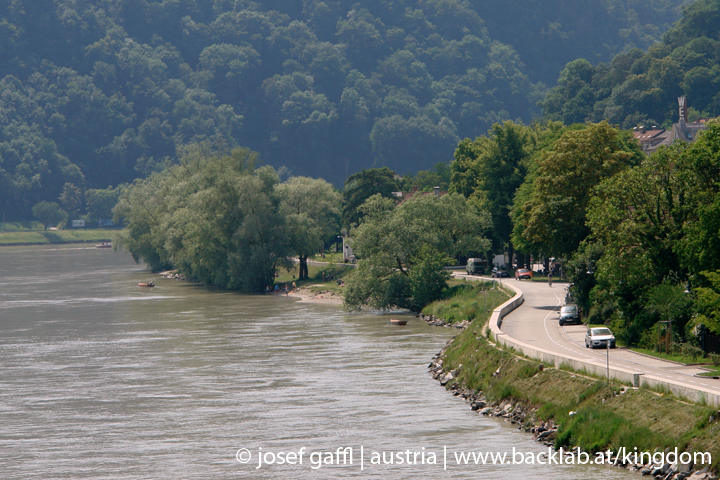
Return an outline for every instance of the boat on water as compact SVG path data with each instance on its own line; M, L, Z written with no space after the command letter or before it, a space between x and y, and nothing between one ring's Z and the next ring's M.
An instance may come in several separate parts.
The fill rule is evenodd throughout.
M137 284L138 287L148 287L146 288L155 287L154 282L151 281L146 283L142 282Z
M392 325L405 325L407 324L407 320L401 319L390 319L390 320L388 323Z
M96 244L95 247L97 248L112 248L112 244L109 242L103 242L99 244Z

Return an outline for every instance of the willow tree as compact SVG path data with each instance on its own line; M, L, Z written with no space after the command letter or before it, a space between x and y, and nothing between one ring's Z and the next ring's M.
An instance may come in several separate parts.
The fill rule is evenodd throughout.
M260 292L273 282L276 263L287 256L287 232L284 218L280 211L280 200L274 188L280 181L272 167L256 168L256 155L245 149L236 149L229 155L214 155L197 148L189 151L180 164L155 174L143 181L138 181L124 192L114 212L125 221L127 228L117 239L119 246L127 248L137 260L144 260L152 270L175 267L187 277L204 284L248 292Z
M299 258L299 279L308 278L307 259L321 249L325 243L339 233L340 225L339 219L342 200L341 194L337 191L325 180L306 177L291 177L286 182L276 185L275 190L280 199L281 212L284 216L287 225L288 245L290 251Z

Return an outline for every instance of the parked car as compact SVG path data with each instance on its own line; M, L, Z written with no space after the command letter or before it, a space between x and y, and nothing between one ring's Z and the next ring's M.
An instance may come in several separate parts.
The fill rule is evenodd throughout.
M530 269L520 268L522 269L517 269L515 272L515 276L516 280L528 279L532 279L533 277L533 273Z
M580 324L582 323L580 319L578 306L575 304L567 304L562 306L559 315L559 325L563 326L567 324Z
M485 265L486 261L481 258L469 258L466 265L466 271L468 275L479 274L485 274Z
M492 269L491 276L492 278L496 278L509 277L509 274L505 270L498 268L500 267L495 267Z
M589 328L585 337L585 344L586 348L594 348L598 347L607 348L608 344L610 348L616 348L616 340L610 329L603 327L596 328Z

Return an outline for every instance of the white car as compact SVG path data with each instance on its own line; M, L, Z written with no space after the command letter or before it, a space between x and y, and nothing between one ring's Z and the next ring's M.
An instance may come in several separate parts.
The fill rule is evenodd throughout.
M588 328L585 338L585 344L586 348L597 348L595 347L607 348L608 344L610 348L616 348L616 339L610 330L606 327Z

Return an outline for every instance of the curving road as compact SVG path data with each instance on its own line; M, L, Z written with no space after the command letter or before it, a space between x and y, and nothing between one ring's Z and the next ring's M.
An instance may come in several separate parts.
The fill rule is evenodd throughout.
M694 366L687 366L639 354L623 348L607 350L603 349L594 350L586 348L584 342L586 327L581 325L559 327L558 322L560 306L564 304L566 283L555 283L551 288L547 283L502 279L502 283L510 283L522 290L525 300L523 304L504 318L501 327L502 332L529 345L560 354L569 355L587 362L605 366L609 356L609 365L640 373L647 377L671 381L693 388L702 388L720 394L720 380L693 376L705 370ZM473 279L480 277L456 273L455 277Z

